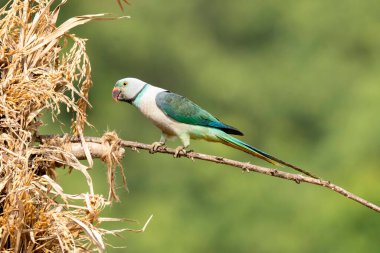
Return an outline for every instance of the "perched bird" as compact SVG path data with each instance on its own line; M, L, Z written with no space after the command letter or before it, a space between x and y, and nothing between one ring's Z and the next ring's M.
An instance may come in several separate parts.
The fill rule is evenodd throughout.
M257 157L275 165L281 164L294 169L306 175L314 177L310 173L266 153L230 135L243 135L243 133L234 127L223 123L208 112L187 98L169 91L149 84L135 78L125 78L117 81L113 89L112 94L113 99L129 103L136 107L162 131L161 137L160 141L152 143L152 151L156 151L158 147L163 146L167 139L178 137L183 145L176 148L175 155L177 157L179 153L186 154L186 149L190 143L190 139L202 139L213 142L219 142Z

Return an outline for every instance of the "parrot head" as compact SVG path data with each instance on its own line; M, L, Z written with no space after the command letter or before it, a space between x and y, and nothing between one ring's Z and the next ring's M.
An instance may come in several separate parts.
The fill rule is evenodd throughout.
M112 91L112 96L115 101L122 101L130 103L134 101L134 100L137 96L142 90L145 87L146 83L138 79L134 78L123 78L125 79L121 79L116 82Z

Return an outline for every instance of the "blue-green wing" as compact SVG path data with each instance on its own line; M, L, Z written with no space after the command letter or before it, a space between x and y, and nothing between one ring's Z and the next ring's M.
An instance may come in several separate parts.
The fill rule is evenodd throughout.
M232 134L239 135L243 135L243 133L231 126L225 124L221 122L216 118L212 115L190 100L185 97L167 91L163 91L156 95L156 103L159 108L169 117L179 122L192 125L196 125L215 128L219 129L227 133Z

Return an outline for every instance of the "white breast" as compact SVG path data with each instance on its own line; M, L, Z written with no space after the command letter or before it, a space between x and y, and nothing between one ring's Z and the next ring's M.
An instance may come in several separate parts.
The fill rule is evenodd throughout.
M185 146L189 145L189 139L205 139L209 141L217 141L219 140L215 133L215 129L203 126L191 125L178 122L165 115L157 105L155 99L158 93L162 92L166 90L153 86L149 85L141 96L136 103L139 110L169 137L179 137Z
M139 101L139 107L138 105L139 110L159 128L166 134L169 136L178 136L187 131L188 129L188 125L175 121L164 114L161 110L156 104L155 98L157 94L166 90L153 86L149 85L144 92L141 97Z

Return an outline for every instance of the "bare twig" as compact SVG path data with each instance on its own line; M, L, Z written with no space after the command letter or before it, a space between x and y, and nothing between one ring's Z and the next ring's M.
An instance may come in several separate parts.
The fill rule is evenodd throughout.
M131 4L126 0L117 0L117 2L121 10L124 11L124 7L123 4Z
M87 142L89 150L91 154L92 158L102 158L107 154L109 153L109 147L108 147L101 143L91 142ZM85 152L85 150L82 145L82 144L77 142L73 142L69 144L71 152L77 159L82 160L87 159ZM118 150L120 156L124 156L124 149L120 149L122 150Z
M227 165L241 169L245 171L250 171L296 182L298 184L303 182L312 184L327 188L354 201L375 211L380 213L380 207L360 197L329 181L321 179L317 179L307 176L282 171L275 169L263 167L252 164L229 159L223 157L193 152L189 152L186 154L179 153L179 157L186 157L191 159L195 159L213 162L215 163ZM98 157L102 149L98 146L102 143L102 139L98 137L85 137L85 139L94 157ZM151 151L152 145L131 141L123 140L120 142L121 146L130 148L134 150L141 149ZM79 158L85 158L84 151L80 151L81 147L79 144L80 139L76 137L70 138L71 144L77 151L80 155ZM175 155L175 150L167 147L160 147L154 152L169 154ZM36 138L40 141L47 139L58 138L63 136L55 135L41 135Z

